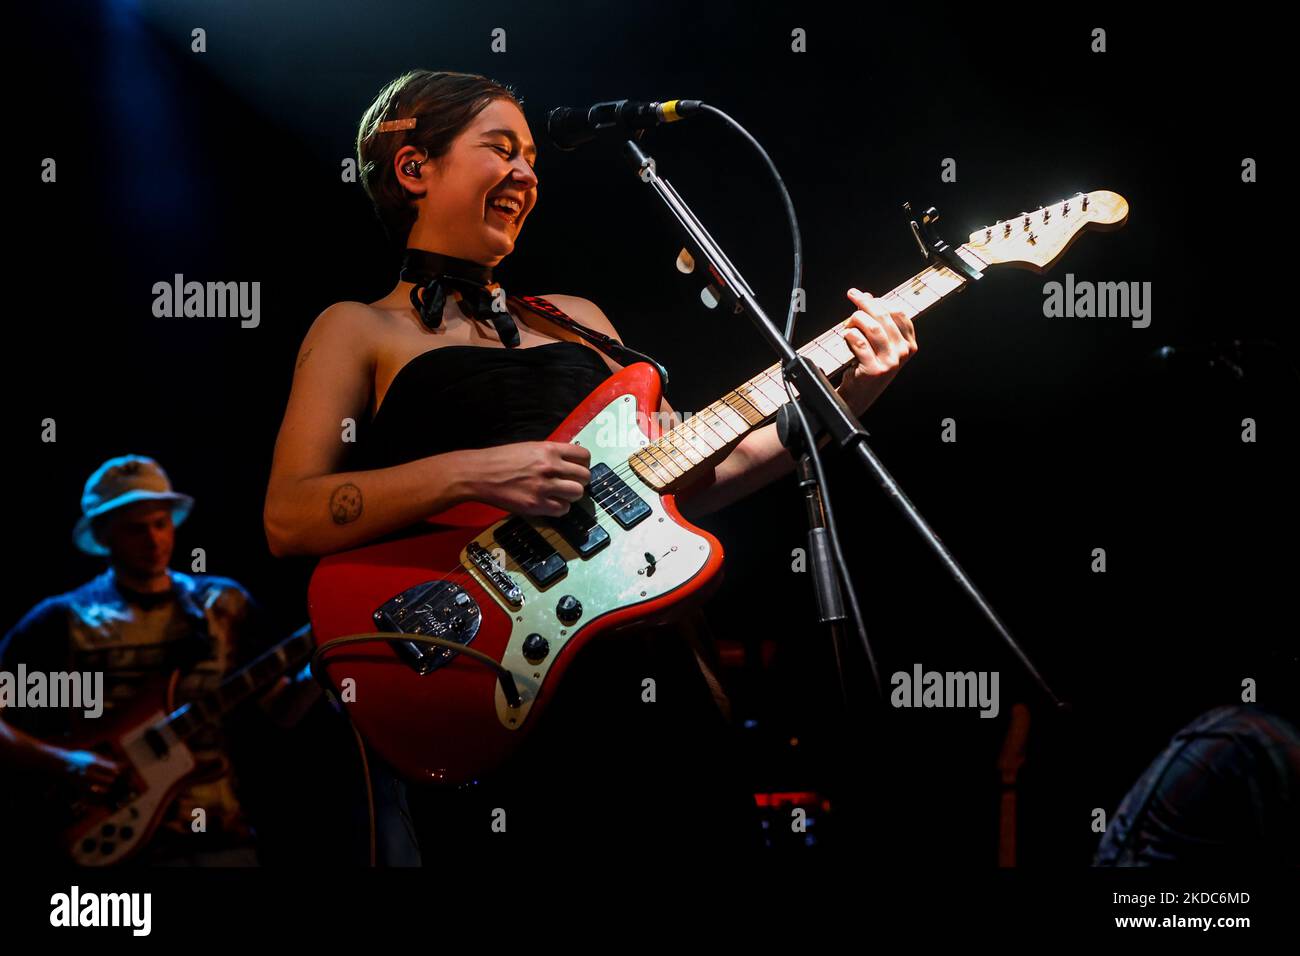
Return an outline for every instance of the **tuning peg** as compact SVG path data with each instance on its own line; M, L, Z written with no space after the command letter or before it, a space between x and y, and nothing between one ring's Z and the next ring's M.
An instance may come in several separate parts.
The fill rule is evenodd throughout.
M693 272L695 268L695 261L688 249L682 248L677 257L675 264L678 271L684 274L689 274Z
M720 291L717 286L713 284L709 284L702 288L700 295L701 300L706 307L710 309L716 308L721 300L721 296Z

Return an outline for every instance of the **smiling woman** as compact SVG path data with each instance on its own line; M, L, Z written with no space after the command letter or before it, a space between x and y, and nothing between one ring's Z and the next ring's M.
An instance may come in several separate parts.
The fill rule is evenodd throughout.
M728 702L709 662L717 659L698 609L682 619L684 599L704 590L722 563L716 541L688 523L792 471L793 462L770 424L757 423L693 451L691 474L670 500L625 468L637 445L612 449L586 437L617 400L671 419L673 411L642 363L610 385L606 380L646 357L627 348L597 305L574 296L506 296L491 272L514 249L538 195L535 141L514 90L483 76L415 70L385 86L362 119L356 140L362 183L392 241L405 247L398 283L377 302L338 302L317 317L301 346L267 488L263 522L272 553L328 556L313 576L310 609L317 643L373 631L378 613L384 630L475 644L477 658L530 686L508 685L509 714L496 713L489 694L469 690L457 659L409 639L399 644L415 658L373 649L389 667L360 689L349 711L373 749L385 862L419 862L421 851L444 854L455 839L473 847L496 839L496 810L510 809L511 832L524 841L561 848L740 846L757 838L753 802L743 790ZM861 307L849 320L863 335L846 338L860 365L845 372L840 395L860 415L916 347L911 323L853 290L848 297ZM471 534L443 550L423 543L431 516L455 528L484 504L495 510L481 529L487 549ZM421 790L413 781L459 782L490 775L485 788L451 794ZM459 554L469 542L485 555L509 551L467 578ZM641 627L650 607L679 616L671 626ZM389 560L403 542L417 542L421 558ZM691 823L681 821L683 787L691 792ZM651 588L645 562L661 570ZM613 625L638 627L606 638Z
M267 489L264 524L272 553L328 556L372 544L459 505L478 501L517 516L558 519L595 498L592 451L576 442L547 440L572 411L632 358L599 307L573 296L505 297L491 270L510 254L537 199L536 145L515 92L483 76L415 70L386 85L365 113L356 138L361 182L391 240L405 250L399 282L377 302L339 302L317 317L301 346ZM506 809L514 840L537 845L593 847L647 840L659 847L677 841L737 842L758 832L747 828L753 803L725 768L739 750L726 741L725 699L710 684L691 647L709 649L697 621L686 634L675 626L644 629L562 651L558 627L548 632L565 677L522 751L475 788L433 791L400 776L357 720L367 743L380 863L407 864L495 839L493 810ZM672 802L689 781L696 826L683 828ZM360 680L362 694L385 696L383 688ZM326 639L313 602L317 642ZM646 679L658 689L646 704ZM582 595L594 620L594 597Z
M441 183L438 206L427 210L421 231L446 236L447 226L465 240L462 230L471 221L464 206L478 199L480 224L488 215L489 198L500 188L517 206L507 219L517 232L536 197L534 177L532 194L525 203L526 180L516 185L502 184L502 164L513 164L521 155L531 169L537 150L530 137L522 144L520 136L528 136L520 98L507 86L477 75L416 70L394 80L384 88L363 117L356 140L361 182L390 238L397 244L407 243L417 219L416 201L425 193L424 162L444 176L455 169L456 178ZM479 239L460 250L462 257L477 262L487 249L475 249ZM500 243L492 244L499 257L509 252L514 240L501 252ZM480 190L463 190L457 187L473 184ZM474 135L459 143L470 126ZM463 155L448 157L455 146Z

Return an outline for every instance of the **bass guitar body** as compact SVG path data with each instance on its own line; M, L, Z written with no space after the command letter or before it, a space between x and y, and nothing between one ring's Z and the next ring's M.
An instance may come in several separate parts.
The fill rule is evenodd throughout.
M473 501L442 512L398 537L322 559L308 587L310 616L316 645L351 635L391 633L394 639L339 645L322 652L320 662L367 745L407 778L453 785L474 781L502 764L530 733L561 686L565 672L587 641L631 626L670 619L705 597L721 581L723 550L716 537L686 522L677 510L674 495L656 492L628 465L628 457L659 436L660 378L651 365L637 362L604 381L548 438L552 441L577 443L591 452L591 483L562 519L516 515ZM441 638L485 654L511 674L518 696L513 705L496 669L468 653L401 638L403 634Z
M191 784L220 776L226 769L224 761L199 762L186 744L168 724L164 689L160 687L142 694L139 700L94 735L60 741L70 749L94 751L119 763L124 773L113 790L101 796L82 795L67 809L74 822L63 831L61 842L70 860L79 866L96 867L116 865L132 857L147 844L161 822L165 812L180 791Z

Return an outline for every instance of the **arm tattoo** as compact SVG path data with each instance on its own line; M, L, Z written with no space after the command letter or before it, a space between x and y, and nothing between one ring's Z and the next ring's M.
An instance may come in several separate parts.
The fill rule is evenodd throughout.
M355 484L345 483L334 490L331 496L329 504L331 515L335 524L340 525L349 523L357 519L362 513L362 492Z
M307 348L300 357L295 368L299 369L303 366L314 348Z

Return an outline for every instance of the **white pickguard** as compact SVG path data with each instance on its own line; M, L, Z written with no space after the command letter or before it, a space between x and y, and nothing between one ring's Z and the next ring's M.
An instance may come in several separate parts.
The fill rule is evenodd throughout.
M499 684L495 692L496 709L503 726L513 729L522 725L551 666L567 642L599 616L654 599L682 586L700 572L710 557L709 539L680 526L664 512L658 492L646 485L626 463L629 456L649 441L636 422L634 397L626 395L613 400L571 440L591 451L591 468L603 462L618 473L625 483L650 506L651 513L627 530L588 497L572 507L585 507L608 533L611 541L587 559L581 558L561 536L539 519L528 520L567 562L567 573L540 590L495 540L492 532L505 521L497 523L473 540L496 556L501 568L513 578L525 597L519 609L506 602L462 551L460 561L513 619L512 633L501 663L514 672L522 701L520 707L511 709ZM523 640L535 632L543 636L551 645L545 658L536 664L524 659ZM557 602L567 594L581 601L583 615L568 628L556 616ZM645 554L654 556L653 572Z
M132 801L108 817L78 831L70 849L75 863L85 866L104 866L116 863L132 850L144 836L154 816L160 809L159 804L173 784L197 766L190 750L165 723L166 715L160 711L126 734L120 742L131 765L144 782L143 791ZM167 746L167 753L160 759L145 738L145 734L153 727L158 728L161 737Z

